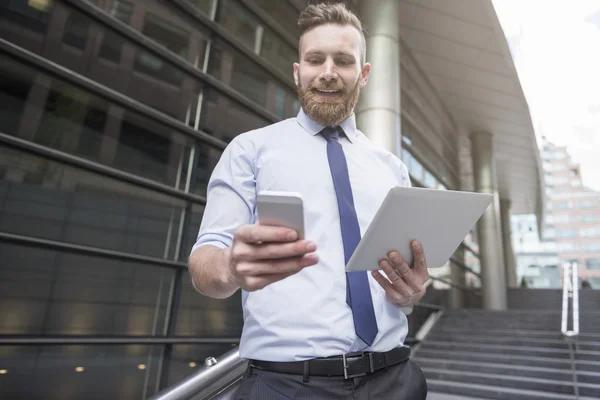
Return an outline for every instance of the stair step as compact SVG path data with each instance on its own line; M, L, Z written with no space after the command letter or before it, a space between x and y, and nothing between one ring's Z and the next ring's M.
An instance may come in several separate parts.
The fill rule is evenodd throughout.
M456 395L434 392L428 391L427 398L427 400L486 400L486 399L467 396L461 395Z
M421 359L444 359L460 361L464 361L495 362L514 365L524 365L536 367L545 367L563 369L570 368L570 363L569 359L560 359L548 357L536 357L508 354L489 354L480 352L458 351L435 349L420 348L414 352L412 357ZM576 366L578 371L596 372L600 374L600 361L576 360Z
M442 359L430 358L413 357L413 360L418 364L420 368L439 369L455 371L477 372L507 376L513 376L549 379L559 381L566 381L571 382L573 376L570 364L566 363L563 368L558 368L536 367L529 365L519 365L500 363L481 362L473 361L459 361ZM583 383L596 383L600 382L600 372L577 371L578 382Z
M568 349L550 349L542 347L487 344L461 343L450 343L442 341L425 340L421 345L420 349L440 349L455 350L468 349L473 352L480 352L490 354L497 353L506 354L517 353L521 355L547 357L563 359L570 358ZM596 360L600 359L600 352L596 351L587 351L581 350L574 355L577 360Z
M541 347L556 349L569 349L567 341L563 339L533 338L522 336L515 337L505 336L495 336L491 331L489 335L465 334L451 334L436 332L431 332L427 337L427 341L444 341L452 343L465 343L488 344ZM592 341L588 342L584 340L579 340L579 349L589 351L600 351L600 342L596 341Z
M573 400L574 395L568 395L555 393L551 393L546 391L538 391L500 387L481 384L454 382L436 379L427 379L428 390L435 392L440 392L458 395L476 396L489 399L504 400ZM580 396L578 400L597 400L597 398Z
M523 390L544 391L562 394L574 394L573 382L568 380L563 381L548 379L494 374L479 372L455 371L441 369L421 368L428 379L444 380L447 381L483 384L522 389ZM580 395L600 397L600 385L588 383L579 383L579 391Z
M478 333L484 333L496 336L525 337L560 340L564 340L562 335L559 330L528 330L492 329L485 331L478 331ZM472 330L459 327L445 327L436 323L430 334L431 335L438 333L452 335L469 335L473 333ZM579 341L591 341L596 342L600 341L600 333L588 333L580 332L579 337Z

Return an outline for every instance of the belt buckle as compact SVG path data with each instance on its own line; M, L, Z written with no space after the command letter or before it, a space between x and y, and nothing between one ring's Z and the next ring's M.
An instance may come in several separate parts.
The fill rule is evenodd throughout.
M369 373L371 373L375 372L374 365L373 357L373 353L368 353L369 363L369 372L365 372L356 374L349 374L348 371L348 358L344 353L342 356L343 361L344 379L348 379L352 378L365 376ZM349 357L352 358L357 358L355 357Z

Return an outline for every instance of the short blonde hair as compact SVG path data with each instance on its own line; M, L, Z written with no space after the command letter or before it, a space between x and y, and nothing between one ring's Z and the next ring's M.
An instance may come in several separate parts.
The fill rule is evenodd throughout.
M361 48L360 50L361 64L365 64L366 54L366 41L361 22L356 14L349 10L344 3L327 3L309 4L301 13L298 20L298 24L300 31L300 41L299 48L301 48L302 38L306 32L316 27L327 24L350 25L357 29L361 36Z

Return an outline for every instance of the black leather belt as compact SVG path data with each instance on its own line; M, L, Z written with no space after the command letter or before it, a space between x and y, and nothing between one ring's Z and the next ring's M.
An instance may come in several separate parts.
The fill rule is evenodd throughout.
M410 356L410 347L399 347L384 353L353 353L345 355L325 358L318 358L306 361L290 362L274 362L254 360L250 360L250 366L258 369L281 373L292 374L307 376L342 376L346 379L363 376L396 364L406 361Z

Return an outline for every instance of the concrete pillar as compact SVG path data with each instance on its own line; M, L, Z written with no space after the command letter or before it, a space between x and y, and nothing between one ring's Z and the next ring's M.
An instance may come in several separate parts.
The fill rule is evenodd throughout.
M450 303L452 308L465 308L464 291L460 289L455 287L450 287ZM466 282L465 270L459 266L454 264L451 261L451 279L452 283L459 285L463 287L467 287ZM464 249L461 245L454 253L453 257L458 261L464 264Z
M482 285L483 307L487 309L503 310L507 308L506 276L503 261L499 222L499 203L497 199L497 193L496 174L493 145L493 135L488 132L476 132L471 135L471 149L473 165L474 185L477 192L493 194L496 198L486 210L478 223L477 229L480 254Z
M375 0L367 2L359 2L359 14L364 28L370 33L366 36L367 50L366 62L371 62L372 70L366 87L362 89L359 101L355 111L358 128L362 131L372 140L400 157L401 135L401 111L400 66L400 36L398 20L400 2L396 0Z
M506 273L507 288L512 288L517 287L516 268L515 256L512 245L511 220L511 201L508 199L500 199L500 208L501 224L503 244L504 254L504 262Z

